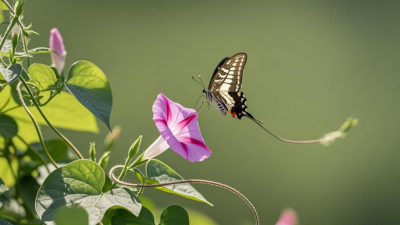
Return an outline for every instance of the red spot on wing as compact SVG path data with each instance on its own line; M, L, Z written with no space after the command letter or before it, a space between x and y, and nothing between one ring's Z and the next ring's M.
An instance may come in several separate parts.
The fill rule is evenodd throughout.
M233 119L234 118L236 117L236 113L230 110L227 111L232 115Z

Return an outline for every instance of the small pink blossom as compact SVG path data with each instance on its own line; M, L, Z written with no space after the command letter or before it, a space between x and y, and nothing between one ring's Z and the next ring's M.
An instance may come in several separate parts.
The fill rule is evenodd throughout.
M162 94L159 94L153 106L153 119L161 135L144 153L143 160L150 159L160 154L169 148L191 162L202 161L211 155L211 151L206 145L201 135L200 129L197 121L198 115L194 109L189 109L184 107L179 104L172 101Z
M51 31L50 40L50 48L56 51L58 53L53 53L51 54L52 62L52 66L56 68L59 74L61 74L65 64L66 53L62 37L57 28L53 28Z
M298 223L297 215L295 211L292 209L285 209L282 213L278 221L275 225L297 225Z

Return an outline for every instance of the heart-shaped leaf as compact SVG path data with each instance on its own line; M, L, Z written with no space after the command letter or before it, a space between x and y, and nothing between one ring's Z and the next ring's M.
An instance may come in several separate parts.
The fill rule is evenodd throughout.
M154 217L150 211L147 208L143 207L139 215L140 216L135 216L130 212L125 209L118 207L113 207L108 210L104 216L103 221L103 225L124 225L128 224L137 225L151 225L155 224L154 221Z
M160 225L189 225L189 217L187 211L182 207L177 205L173 205L164 210L162 214L161 213Z
M72 65L69 71L68 80L66 86L70 93L75 96L82 105L83 105L99 119L111 130L109 122L112 106L112 94L110 86L108 81L105 75L102 70L92 63L87 61L79 61Z
M42 64L32 64L28 70L29 75L30 74L31 78L36 85L36 86L40 91L44 91L55 90L56 86L57 78L54 72L49 66Z
M108 208L115 206L121 206L132 212L134 215L138 215L142 207L139 199L127 188L116 188L102 194L102 188L105 181L105 175L103 169L94 162L89 160L78 160L57 169L48 176L39 190L36 199L36 211L45 224L54 224L54 214L57 209L63 206L78 205L84 208L89 213L89 224L93 225L100 222Z
M147 183L153 184L170 182L180 180L184 180L180 175L167 165L160 161L155 159L151 159L146 165L146 172L148 179L139 177L139 179L143 179ZM163 191L181 196L194 200L206 203L212 206L212 204L205 199L195 188L188 183L184 183L180 184L176 184L168 185L160 187L155 188ZM137 175L141 173L136 173Z

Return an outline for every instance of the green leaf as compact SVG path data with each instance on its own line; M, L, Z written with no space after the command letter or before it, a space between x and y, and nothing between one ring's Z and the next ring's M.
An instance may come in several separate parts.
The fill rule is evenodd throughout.
M77 160L73 162L55 170L48 176L39 190L36 199L36 211L45 224L54 224L54 214L57 209L63 206L70 205L78 205L84 208L89 214L89 224L93 225L100 222L108 208L118 205L127 209L138 216L142 206L139 199L127 188L116 188L102 194L102 188L105 181L105 174L102 168L95 163L89 160Z
M70 207L64 206L59 208L56 212L54 217L55 219L54 220L57 225L69 225L74 224L85 225L89 224L89 218L88 214L85 209L81 207L72 206Z
M39 48L35 48L28 51L28 53L33 55L35 54L50 53L55 53L55 51L53 49L45 47L37 47Z
M30 74L31 78L36 85L39 90L41 91L45 91L56 90L56 86L57 78L55 74L52 69L48 66L43 64L32 64L28 70L29 75Z
M35 179L31 176L25 176L18 182L20 194L25 204L32 214L34 214L35 210L35 197L37 192L39 188L39 185Z
M1 73L0 71L0 93L5 87L5 85L6 87L8 83L7 82Z
M9 189L4 183L2 179L0 177L0 201L4 202L3 201L3 200L8 201L10 200L10 196Z
M113 207L107 211L103 219L103 225L154 225L154 217L150 211L146 208L144 206L140 212L139 216L134 215L128 211L122 208L117 207Z
M10 138L11 138L17 135L18 131L18 126L16 122L13 118L9 116L4 114L0 114L0 133L4 135L5 137Z
M19 64L13 64L5 68L2 66L0 66L0 72L7 82L8 84L12 84L13 82L19 78L22 72L22 66Z
M184 180L180 175L167 165L160 161L155 159L151 159L146 165L146 171L147 177L151 179L144 180L148 183L156 184L157 183L163 183L175 181L180 180ZM184 183L182 184L178 184L168 185L160 187L155 188L169 193L170 193L194 200L206 203L212 206L212 204L205 199L197 190L188 183Z
M83 105L99 119L111 130L109 122L112 106L112 94L110 86L108 81L104 73L97 66L90 62L86 61L79 61L72 65L69 71L68 80L66 84L67 89L77 98L79 102Z
M6 185L11 188L12 187L14 186L16 182L16 177L13 175L18 173L18 169L19 165L18 160L16 157L10 157L12 156L8 157L11 158L11 169L9 163L5 157L0 157L0 172L1 178Z
M16 199L12 198L10 198L12 199L1 207L0 208L0 218L6 219L10 221L21 221L21 219L25 219L26 217L26 213L23 207Z
M53 125L57 127L79 131L83 131L95 133L99 132L95 117L85 108L70 94L66 92L62 92L55 96L48 104L41 108L46 116ZM24 109L17 104L12 98L10 100L11 93L11 89L8 85L5 90L1 93L0 104L0 108L6 105L2 111L13 109L7 112L7 114L15 119L19 127L24 129L18 129L18 135L22 137L27 143L37 142L38 138L34 127L32 124L31 120ZM28 107L40 125L48 125L46 123L37 110L35 106L30 106ZM16 138L17 147L26 148Z
M180 206L176 205L173 205L164 210L161 216L160 223L160 225L189 225L189 218L188 214L184 208Z
M6 220L0 218L0 225L14 225Z
M60 162L68 162L68 163L78 158L77 157L76 155L71 149L63 140L59 139L55 139L51 140L45 141L45 145L46 145L48 151L55 161ZM39 142L37 142L32 144L31 143L31 147L35 149L41 154L43 158L47 158L47 156ZM31 158L35 160L39 160L38 157L31 152L27 152L27 153Z

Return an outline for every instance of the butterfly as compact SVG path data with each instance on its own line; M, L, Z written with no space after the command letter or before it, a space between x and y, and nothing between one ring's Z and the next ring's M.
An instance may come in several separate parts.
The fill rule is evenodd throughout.
M206 89L203 84L199 75L200 83L192 77L195 81L203 86L202 92L205 94L206 100L210 105L211 102L222 115L229 113L234 117L240 119L243 117L247 117L261 127L261 128L274 137L284 142L304 144L309 143L317 143L321 139L304 141L294 141L278 137L263 126L263 122L256 119L247 111L246 98L241 90L242 84L243 73L247 58L247 53L238 53L230 57L226 57L219 63L214 72L210 81L208 88Z
M236 117L240 119L245 116L254 120L256 119L247 111L246 98L241 90L242 84L243 72L247 59L247 53L238 53L231 57L224 58L218 65L215 70L209 84L208 89L204 88L202 90L206 97L206 101L212 103L219 112L223 115L230 113L232 117Z

